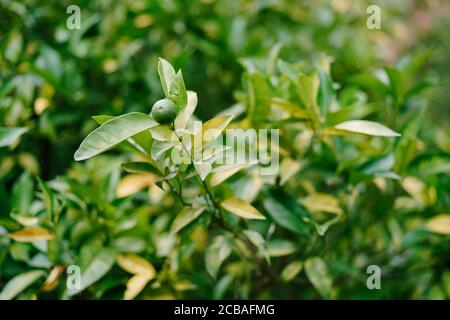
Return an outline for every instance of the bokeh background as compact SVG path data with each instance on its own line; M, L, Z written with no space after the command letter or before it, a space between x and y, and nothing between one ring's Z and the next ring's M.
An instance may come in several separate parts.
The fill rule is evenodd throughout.
M25 171L47 181L66 175L80 184L71 186L92 203L103 202L82 188L88 178L103 183L110 167L100 160L74 165L73 154L84 137L98 125L90 117L97 114L119 115L131 111L150 112L152 103L163 96L157 73L157 58L163 57L182 70L187 88L198 93L199 103L196 113L198 118L205 120L235 103L243 86L242 79L246 58L264 58L275 45L282 44L280 56L285 62L309 58L317 52L324 52L334 58L331 71L334 81L344 86L356 75L396 63L404 56L423 54L424 65L416 72L417 79L430 78L435 89L425 92L429 107L422 120L424 124L423 135L437 147L447 166L450 152L449 88L450 50L450 4L445 0L389 1L358 1L342 0L320 1L258 0L236 1L212 0L116 1L112 0L76 1L0 0L0 127L26 127L29 131L22 136L20 142L0 149L0 181L3 199L11 198L13 187ZM21 248L12 256L3 245L0 263L0 287L14 275L29 268ZM432 272L431 279L422 279L424 290L398 289L398 297L433 298L448 298L450 293L443 287L433 287L436 274ZM369 30L366 25L367 8L371 3L381 7L381 30ZM66 7L76 3L81 9L81 30L68 30ZM441 258L437 268L441 271L448 270L450 258L447 236L446 247L439 249ZM440 190L439 210L447 210L450 201L448 191ZM440 174L440 188L450 188L448 170ZM11 205L2 200L2 220L7 221ZM206 286L191 297L208 297L209 292ZM265 297L286 297L281 292L271 296L268 292ZM315 297L291 294L287 297ZM449 290L450 278L448 274L446 281ZM343 297L353 297L349 291ZM130 205L122 210L133 210ZM406 268L403 277L411 270Z

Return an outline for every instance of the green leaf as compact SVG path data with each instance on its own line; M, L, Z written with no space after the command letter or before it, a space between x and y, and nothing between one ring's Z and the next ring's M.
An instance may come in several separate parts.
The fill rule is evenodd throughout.
M19 275L11 279L5 286L0 294L0 300L10 300L17 296L18 294L22 292L41 277L45 275L45 272L41 270L34 270Z
M450 214L441 214L436 216L435 216L429 220L426 224L426 229L432 232L445 235L450 235Z
M67 291L68 296L72 296L77 294L81 292L99 280L110 270L113 265L115 261L116 255L114 251L110 249L101 249L99 253L95 257L87 266L82 272L81 277L81 284L80 288Z
M333 86L333 82L329 74L317 67L317 71L320 81L319 90L317 100L318 98L318 104L322 115L324 116L327 112L333 100L334 94L335 94Z
M115 118L115 116L107 115L98 115L96 116L92 116L92 118L97 124L101 125L111 119Z
M228 198L220 203L220 206L234 214L240 217L248 219L256 219L263 220L266 218L258 210L251 205L245 201L236 197Z
M169 97L169 89L176 75L175 71L171 64L166 60L162 58L159 58L158 68L158 72L163 90L166 96Z
M78 149L75 153L74 157L76 161L85 160L112 148L121 142L135 135L158 125L151 117L145 114L136 112L132 112L107 121L88 135L83 141Z
M139 173L148 172L160 176L161 174L159 170L151 164L147 162L127 162L122 164L122 168L126 171L130 173Z
M187 105L185 109L180 112L177 116L175 120L175 128L178 129L184 129L187 127L188 123L192 116L196 108L198 100L197 95L195 92L191 91L187 91Z
M0 127L0 147L4 147L12 145L18 140L21 135L28 131L28 129L26 128L20 127L12 128Z
M267 244L267 254L271 257L277 257L286 256L295 253L299 248L297 245L287 240L279 239L273 239L275 240L268 241Z
M234 115L221 115L213 118L209 120L202 125L202 129L198 132L194 138L194 147L197 151L200 147L199 143L202 143L201 147L205 147L209 143L215 141L232 120Z
M25 242L44 241L51 240L55 238L54 234L53 234L45 228L37 226L31 226L14 232L9 234L8 236L12 239L19 242Z
M295 233L301 235L309 235L311 230L309 225L302 219L309 216L308 212L299 206L296 200L281 191L272 190L274 191L268 191L263 201L263 205L265 209L275 222L282 227Z
M225 259L230 255L231 251L231 247L228 240L224 236L220 235L214 238L211 244L207 249L205 255L205 265L208 273L215 279L220 268Z
M324 261L319 257L313 257L306 260L304 265L307 276L310 281L316 289L324 299L332 299L333 295L332 280L328 272L327 267Z
M34 191L34 185L30 175L25 171L20 177L13 187L12 193L11 202L12 211L16 213L25 215L29 215L29 209L31 205L33 199Z
M365 120L350 120L338 124L333 127L336 129L349 132L362 134L374 136L395 137L402 135L396 132L395 132L389 128L379 123Z
M55 205L56 200L55 196L53 192L50 188L48 188L47 184L43 181L37 176L37 179L44 196L44 200L45 206L49 216L49 220L54 223L56 223L58 218L55 212Z
M271 76L273 75L281 49L282 49L283 45L282 43L278 43L272 47L269 53L266 71L269 76Z
M293 261L284 268L281 274L281 279L282 277L283 281L288 282L295 278L302 269L303 267L303 262L301 261Z
M198 208L186 207L179 213L178 214L172 223L171 228L171 232L173 233L177 233L196 219L203 213L206 208L207 207L203 206Z
M185 108L187 104L187 94L182 74L181 70L179 70L176 74L174 79L173 80L170 84L169 89L169 93L167 97L173 101L175 103L179 110Z

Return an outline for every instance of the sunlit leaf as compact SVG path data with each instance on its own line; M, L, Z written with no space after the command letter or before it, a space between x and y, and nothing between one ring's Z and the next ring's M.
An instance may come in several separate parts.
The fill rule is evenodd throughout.
M400 136L400 134L379 123L371 121L363 120L349 120L351 121L346 121L338 124L333 127L337 129L348 132L356 133L374 136L395 137Z
M207 207L203 206L198 208L186 207L179 213L178 213L171 226L171 232L176 233L178 232L189 224L197 218L203 213L206 208Z
M151 117L145 114L136 112L132 112L112 119L107 121L88 135L83 141L78 149L75 153L74 157L76 161L84 160L103 152L112 148L121 142L143 131L158 125Z
M41 240L50 240L54 238L54 236L51 232L46 229L42 227L34 226L36 227L27 227L23 229L9 234L9 237L14 240L20 242L29 242Z
M255 208L251 205L245 201L236 197L228 198L220 203L221 207L240 217L248 219L265 219L264 215L263 215Z
M135 298L145 287L150 280L152 279L152 276L148 274L144 273L142 274L137 274L131 277L127 282L126 286L126 290L124 293L124 300L131 300Z
M130 174L121 179L117 186L116 194L118 198L125 197L135 193L141 190L150 186L155 180L155 176L151 174L147 173L138 173L134 174Z
M334 196L330 194L320 193L311 193L302 199L302 203L309 211L314 212L325 212L334 213L340 215L343 213L343 210L340 208L338 199Z
M0 300L10 300L17 296L20 293L26 289L41 277L45 275L45 272L41 270L33 270L19 275L13 278L8 282L0 293Z
M225 259L229 256L231 252L231 248L229 243L227 239L223 236L218 236L213 239L210 245L207 249L205 253L205 265L208 272L213 278L216 278L218 272L221 266Z
M119 255L116 259L119 266L126 271L133 274L147 274L152 278L156 275L156 271L154 267L150 262L143 258L137 255L133 254L129 254L127 255Z
M325 263L320 257L313 257L307 259L304 264L305 270L309 280L324 299L332 299L333 297L332 279L329 274L329 272Z
M301 261L293 261L284 268L281 274L281 279L282 277L283 281L288 282L295 278L302 269L303 267L303 262Z
M426 223L426 227L428 230L432 232L446 235L450 235L450 214L441 214L432 218Z
M81 285L79 288L69 289L67 291L67 296L72 296L77 294L81 292L105 276L108 271L110 270L114 263L116 255L114 251L110 249L102 249L93 259L81 273Z
M12 128L0 127L0 148L12 145L18 140L21 135L28 131L28 129L26 128Z

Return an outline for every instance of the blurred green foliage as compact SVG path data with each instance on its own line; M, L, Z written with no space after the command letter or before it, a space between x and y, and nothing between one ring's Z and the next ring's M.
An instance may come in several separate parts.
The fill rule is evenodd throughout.
M0 297L29 299L216 298L341 298L360 299L393 298L450 299L450 184L449 65L448 4L444 1L377 1L381 9L381 30L369 30L366 26L368 2L343 0L305 2L288 0L116 1L111 0L81 1L81 30L69 30L66 25L70 1L0 0ZM88 133L114 116L135 112L150 113L152 103L165 96L158 77L158 57L163 57L183 72L186 89L197 93L198 101L195 117L206 121L218 114L233 114L232 128L280 128L281 171L277 176L261 179L252 167L205 179L213 198L220 200L239 197L267 219L250 221L229 214L230 203L224 206L223 221L214 219L215 208L191 210L167 184L175 185L202 208L208 198L192 175L200 170L192 165L175 169L151 150L164 142L133 137L148 148L148 155L124 141L117 149L84 162L74 162L73 154ZM67 290L68 266L79 265L87 285L75 293ZM368 265L379 265L382 270L382 290L367 290ZM382 124L382 133L400 132L400 137L382 137L366 133L368 122ZM356 132L354 120L363 120L363 129ZM154 164L168 172L153 171Z

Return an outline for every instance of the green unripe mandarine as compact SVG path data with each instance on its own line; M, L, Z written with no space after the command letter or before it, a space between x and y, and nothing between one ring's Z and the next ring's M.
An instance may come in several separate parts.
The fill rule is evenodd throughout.
M155 121L159 123L160 124L167 124L172 123L175 119L177 115L178 111L176 105L170 100L165 98L165 99L158 100L153 106L152 108L151 115Z

